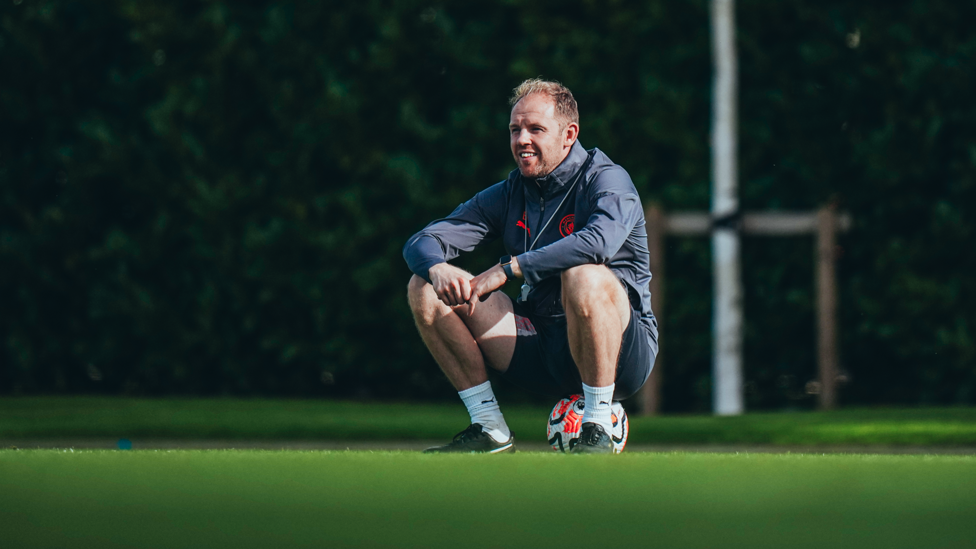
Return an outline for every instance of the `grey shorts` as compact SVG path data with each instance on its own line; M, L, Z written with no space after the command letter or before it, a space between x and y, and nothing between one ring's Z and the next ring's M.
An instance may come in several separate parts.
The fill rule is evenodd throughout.
M524 304L513 302L517 334L514 354L508 370L501 376L522 389L558 398L569 395L582 393L582 382L578 368L571 355L565 317L542 317L529 315ZM655 358L655 351L651 344L651 334L637 311L631 309L631 320L623 335L616 372L614 400L623 400L637 393L649 377Z

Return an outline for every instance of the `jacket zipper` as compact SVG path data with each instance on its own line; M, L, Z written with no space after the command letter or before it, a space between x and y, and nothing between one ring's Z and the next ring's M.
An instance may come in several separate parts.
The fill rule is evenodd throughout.
M542 225L545 218L545 200L544 196L540 196L540 222L539 227L542 231ZM541 239L541 234L537 237Z

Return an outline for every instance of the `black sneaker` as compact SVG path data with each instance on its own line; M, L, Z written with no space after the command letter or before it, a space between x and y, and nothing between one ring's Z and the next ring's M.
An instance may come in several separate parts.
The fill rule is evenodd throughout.
M497 442L493 438L483 431L483 426L477 423L469 425L466 429L454 436L451 442L443 446L427 448L423 453L512 453L516 451L514 445L514 437L510 436L508 440L502 443Z
M583 423L580 436L570 441L569 445L571 453L578 454L612 454L614 449L612 440L601 425L591 422Z

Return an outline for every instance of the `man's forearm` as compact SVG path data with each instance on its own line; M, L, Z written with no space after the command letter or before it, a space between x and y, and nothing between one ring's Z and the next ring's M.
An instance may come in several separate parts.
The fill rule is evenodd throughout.
M586 221L586 225L563 238L537 249L522 254L520 265L522 276L530 284L535 284L548 277L557 275L569 268L586 264L605 264L618 252L641 217L640 202L635 193L605 195L598 200L596 210Z
M419 233L408 241L403 250L403 256L408 266L414 273L430 282L429 270L434 266L445 262L444 253L439 241L431 235Z

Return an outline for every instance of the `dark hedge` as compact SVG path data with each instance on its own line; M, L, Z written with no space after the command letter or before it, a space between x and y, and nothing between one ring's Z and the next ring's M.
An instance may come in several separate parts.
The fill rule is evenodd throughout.
M408 235L507 173L513 166L506 144L507 95L522 79L540 75L567 83L580 101L583 145L600 148L630 171L645 202L658 201L668 210L708 209L710 54L707 2L700 0L549 2L153 2L125 0L90 2L23 0L0 6L0 394L59 393L246 395L437 398L452 394L416 336L404 299L407 271L399 252ZM850 381L841 391L844 404L973 403L976 399L976 260L973 253L976 224L976 114L974 65L976 5L947 1L873 2L740 0L737 12L741 78L741 196L746 209L810 209L832 202L853 215L854 229L842 237L840 267L842 361ZM803 385L814 377L813 246L809 238L745 240L746 372L749 408L810 407ZM664 388L666 412L709 409L710 251L705 239L668 240ZM499 255L492 246L463 262L480 271Z

